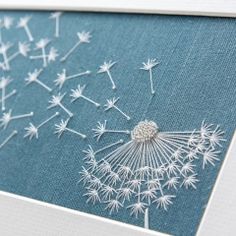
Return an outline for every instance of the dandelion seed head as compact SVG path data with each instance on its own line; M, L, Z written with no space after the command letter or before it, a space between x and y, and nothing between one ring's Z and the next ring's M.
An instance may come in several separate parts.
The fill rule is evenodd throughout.
M8 42L6 43L1 43L0 48L0 54L5 54L12 46L12 44Z
M104 105L105 109L105 111L106 111L114 107L117 102L118 102L119 98L112 97L114 98L110 99L107 99L107 103Z
M23 42L24 43L20 42L18 44L19 52L20 54L26 57L27 56L29 51L30 51L30 44Z
M36 48L39 49L45 48L50 42L51 41L47 38L43 38L45 39L40 39L36 44Z
M143 214L145 209L147 205L148 204L146 204L142 202L138 202L136 203L131 205L126 208L130 208L131 212L131 215L135 215L136 218L139 214Z
M148 140L150 140L156 136L158 132L158 127L155 122L151 121L144 120L146 121L139 122L138 125L135 126L131 133L131 138L136 141L139 142L144 142Z
M24 16L26 17L21 17L18 22L17 24L17 28L25 27L28 23L31 18L31 16Z
M92 37L90 33L91 32L87 32L83 31L82 32L78 32L77 35L81 43L89 43L90 42L90 38Z
M25 80L27 83L28 84L29 84L36 81L38 78L38 77L42 71L42 70L35 69L34 72L30 72L29 71L28 76Z
M67 127L69 120L68 118L66 121L62 120L61 121L59 124L55 124L55 131L56 129L55 133L56 135L57 133L59 138L67 128Z
M4 27L6 29L10 29L10 28L13 24L14 19L13 18L8 16L4 16L3 20L1 20L0 25L0 27Z
M167 210L169 205L173 204L172 199L172 198L176 197L173 195L164 195L155 200L153 201L157 203L157 208L163 208L166 212Z
M54 107L60 105L63 98L64 98L65 94L65 93L61 95L59 92L58 95L52 95L51 100L48 102L51 104L48 108Z
M108 61L110 62L104 62L103 65L102 65L98 68L100 68L98 71L98 73L101 73L108 72L112 66L116 64L116 62Z
M9 112L4 112L2 118L0 119L1 125L2 126L6 127L11 120L11 116L12 110L7 111Z
M72 92L70 96L73 98L73 102L76 98L77 99L81 97L83 92L85 88L85 85L81 86L82 85L78 85L77 89L71 89L71 93Z
M60 17L62 14L62 12L55 12L51 13L49 18L52 19L54 19Z
M0 89L6 88L12 80L8 77L1 77L0 82Z
M29 137L30 141L33 137L37 137L35 138L38 139L38 128L31 123L30 123L28 127L25 128L26 132L25 136L23 137Z
M59 55L57 49L56 49L53 47L51 47L48 55L48 61L49 63L56 60L56 59Z
M147 59L149 60L145 63L145 62L142 63L143 65L144 66L139 69L145 70L149 70L153 68L154 67L160 63L156 60L158 59Z

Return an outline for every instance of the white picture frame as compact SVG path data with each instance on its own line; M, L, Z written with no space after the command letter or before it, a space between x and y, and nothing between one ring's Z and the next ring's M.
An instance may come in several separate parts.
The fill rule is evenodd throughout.
M104 236L108 235L119 236L121 235L138 236L151 235L162 236L167 235L160 233L119 222L65 208L4 192L0 192L0 235L6 235L63 235ZM25 0L0 0L0 9L10 9L14 10L18 9L39 10L61 10L65 11L69 10L105 12L161 14L186 15L229 17L236 17L236 1L232 0L217 0L213 1L199 0L118 0L91 0L87 1L81 0L63 0L59 1L53 0L43 0L39 1ZM236 189L231 187L236 177L235 171L236 167L235 155L236 153L236 134L235 134L214 188L197 233L198 236L212 235L216 236L229 235L236 231L236 205L233 200L236 199Z

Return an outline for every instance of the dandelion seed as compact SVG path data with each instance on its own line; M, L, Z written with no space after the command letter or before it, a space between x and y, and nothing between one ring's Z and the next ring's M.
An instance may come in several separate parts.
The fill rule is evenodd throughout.
M216 151L212 148L208 150L203 153L203 169L205 168L208 163L209 163L214 166L215 165L214 161L219 161L218 154L219 156L220 151Z
M92 202L92 204L96 204L94 203L99 202L101 201L97 190L93 189L91 189L87 191L89 192L83 195L88 197L88 198L86 202L89 203L87 202Z
M94 137L98 139L96 140L99 141L102 136L106 133L113 133L130 134L130 131L126 130L115 130L107 129L106 127L107 123L106 119L103 125L101 122L98 122L97 127L96 129L92 129L94 132Z
M66 131L68 131L77 135L83 138L83 139L86 138L86 135L83 134L72 129L68 128L67 127L69 120L70 119L65 120L67 121L61 120L60 124L55 124L56 129L55 134L58 134L58 138L60 138L62 134Z
M147 205L147 204L140 202L136 202L138 203L132 204L126 208L131 210L131 215L135 215L136 219L137 218L139 214L143 214L145 209Z
M153 81L152 68L158 65L160 63L155 59L147 59L149 60L145 63L146 62L141 63L143 64L143 67L139 68L143 70L149 71L149 77L151 90L151 94L155 94L155 91L153 87Z
M91 103L92 104L93 104L97 107L101 106L100 105L100 104L87 97L83 95L83 92L86 86L86 85L81 86L79 85L78 84L77 89L71 89L71 93L72 92L70 96L72 97L71 103L72 101L72 103L78 99L81 98Z
M83 186L84 185L90 182L92 177L88 170L87 170L83 167L82 166L82 171L80 172L79 173L81 177L79 182L83 182Z
M60 112L56 112L56 113L41 123L37 126L36 126L31 123L29 123L29 126L25 128L26 132L26 135L25 133L24 138L28 137L30 140L35 137L37 140L38 138L38 132L39 128L40 128L47 123L60 114L58 113Z
M61 89L66 81L71 79L78 78L84 75L89 75L91 72L88 70L84 72L78 73L70 76L66 76L66 71L67 70L63 69L62 73L58 73L57 76L58 74L58 78L55 80L54 81L56 86L59 86L59 89Z
M50 92L53 90L50 88L41 81L38 78L42 72L44 70L40 69L41 70L35 69L34 72L30 72L28 73L28 77L24 80L28 83L25 83L28 85L34 82L38 84L48 91L49 92Z
M195 174L185 177L183 183L180 185L183 186L187 189L190 187L194 188L195 190L196 188L196 183L200 181L195 177L198 175Z
M13 24L14 19L13 18L8 16L4 16L3 19L0 19L0 43L4 42L3 41L2 36L2 29L4 28L8 30L9 29L10 29Z
M18 133L17 130L14 130L0 145L0 149L2 149L14 136Z
M62 14L62 12L54 12L53 14L52 12L49 18L51 19L55 19L55 37L59 37L60 23L60 18Z
M113 214L111 213L115 211L118 212L118 209L123 206L118 200L113 199L113 200L108 201L107 205L105 209L108 209L110 212L110 214Z
M157 208L163 208L166 212L167 210L169 205L173 204L172 199L172 198L176 198L175 197L174 195L166 195L162 196L155 200L153 201L157 203Z
M9 60L7 55L7 51L12 47L12 44L8 42L9 43L1 43L0 46L0 54L2 54L4 62L2 65L3 70L10 70Z
M2 94L1 95L2 111L6 110L5 109L6 92L6 88L11 82L13 80L8 77L1 77L0 84L0 89Z
M116 191L113 187L109 186L105 186L105 187L101 189L101 194L103 195L103 199L106 199L104 200L109 199L113 196L112 195L116 193Z
M140 214L144 214L144 227L149 228L149 209L151 209L152 204L156 204L157 208L163 208L166 212L169 206L173 203L172 201L176 196L172 194L173 190L177 190L181 188L195 188L198 181L197 176L197 168L195 168L198 162L203 162L203 169L208 163L212 164L216 159L219 153L217 149L218 145L213 146L209 139L212 134L216 132L219 128L215 129L213 125L204 125L204 129L206 128L207 132L203 131L202 126L199 130L189 131L182 131L164 132L160 131L158 125L153 121L144 120L138 123L130 133L131 135L131 140L121 145L100 159L95 158L96 152L91 148L85 152L87 154L86 158L88 167L84 175L88 175L92 176L92 180L85 181L84 185L94 188L99 192L112 193L112 195L107 194L108 202L112 199L119 201L122 205L120 207L126 207L130 210L132 215L138 216ZM97 128L93 130L95 133L95 137L99 140L107 130L105 120L105 124L98 122ZM219 133L219 144L223 141L222 137L223 133ZM100 203L107 203L106 199L100 198ZM107 189L103 186L108 186L112 188Z
M30 21L31 17L32 16L27 16L20 18L17 24L17 28L23 28L25 31L30 42L34 41L34 39L28 26L28 22Z
M98 73L107 73L107 74L112 85L112 88L113 90L116 89L116 86L110 72L111 67L112 67L117 63L115 62L110 61L108 62L104 62L104 64L100 66L100 70L99 68Z
M90 38L92 37L90 33L91 32L87 32L83 31L82 32L78 32L77 34L78 40L70 50L62 57L60 61L62 62L66 60L76 49L78 47L79 47L80 44L86 43L90 43Z
M49 102L52 105L49 105L47 109L50 109L58 106L64 110L69 116L70 117L74 116L73 115L68 109L64 107L64 106L61 102L65 95L65 93L61 95L59 92L57 96L56 95L52 95L51 101L50 99Z
M6 129L10 121L14 120L19 119L25 118L33 116L34 113L32 112L21 115L13 116L11 115L12 111L13 110L9 110L9 112L5 113L3 113L3 115L1 119L0 120L0 127L3 127L3 129Z
M113 98L111 99L107 99L107 103L103 106L105 106L105 111L107 111L113 108L115 109L121 114L128 120L132 119L131 118L116 106L117 101L118 103L119 98Z

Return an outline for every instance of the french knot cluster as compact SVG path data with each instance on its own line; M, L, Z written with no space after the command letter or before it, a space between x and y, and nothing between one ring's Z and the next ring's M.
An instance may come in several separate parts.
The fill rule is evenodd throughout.
M134 128L131 133L131 138L136 141L139 142L144 142L152 139L155 138L158 132L158 127L156 123L152 121L145 120L138 123Z

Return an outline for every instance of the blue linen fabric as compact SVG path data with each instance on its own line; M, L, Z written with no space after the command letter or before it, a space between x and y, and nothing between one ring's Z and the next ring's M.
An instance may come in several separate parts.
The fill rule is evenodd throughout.
M77 12L63 14L61 18L60 35L58 39L53 37L55 27L54 22L48 19L50 12L15 12L1 11L1 17L7 15L16 18L26 15L33 15L29 25L36 42L45 37L52 39L51 45L57 48L62 56L77 40L76 33L84 30L92 33L91 43L81 45L64 64L58 60L47 67L40 76L41 80L54 89L53 94L57 92L53 82L64 67L70 75L85 70L91 70L93 74L69 82L62 88L62 92L68 92L62 103L75 114L68 126L88 135L85 141L70 133L65 133L59 140L54 133L54 123L68 116L58 108L47 110L50 95L42 88L34 83L26 87L24 80L29 72L42 67L42 62L38 60L34 61L21 57L11 62L11 72L0 72L2 76L9 76L15 80L8 86L7 92L16 87L18 94L6 101L7 108L13 109L15 115L34 111L35 117L12 121L6 130L0 130L0 143L14 128L20 132L0 151L0 190L10 192L39 200L143 227L143 217L130 217L129 210L123 209L111 216L102 204L86 204L85 189L79 181L79 173L84 164L82 151L90 143L95 150L121 138L129 140L126 135L105 135L98 144L94 138L92 130L98 121L108 120L109 127L116 129L132 129L140 120L147 119L154 120L162 131L193 130L200 127L202 120L222 126L227 140L223 145L220 161L214 167L209 165L204 172L199 165L197 190L185 190L180 188L168 211L157 210L154 205L150 210L150 229L176 235L187 236L195 234L202 216L235 128L236 112L236 49L235 45L236 33L236 20L223 18L128 14L82 13ZM107 98L120 97L119 107L133 118L128 122L115 111L104 112L103 106L99 109L81 99L71 105L69 95L70 89L75 88L78 83L87 85L85 95L104 105ZM30 141L23 138L25 133L24 129L30 121L37 125L58 110L62 114L39 130L39 139ZM154 85L156 92L155 96L151 99L149 87L148 73L139 69L148 58L158 58L160 65L153 70ZM17 51L17 41L28 41L23 29L13 28L9 30L2 30L3 40L15 43L10 52ZM114 92L105 74L97 74L98 68L106 60L118 61L111 71L118 89ZM32 50L31 55L38 53Z

